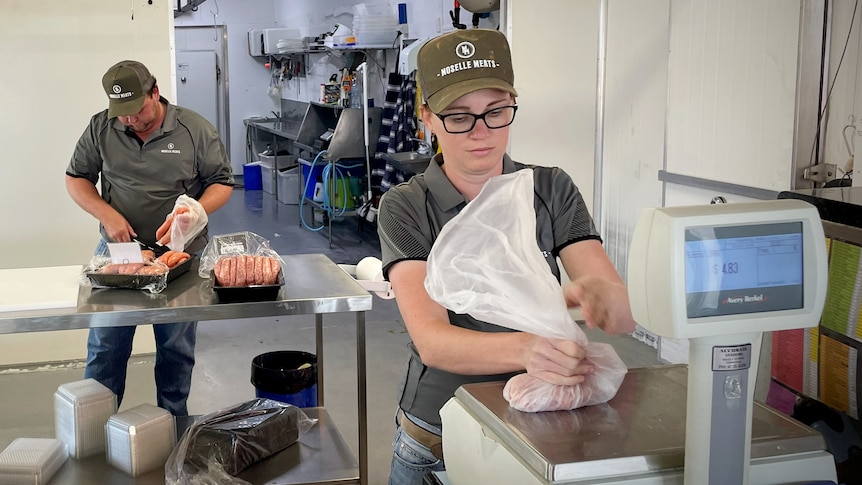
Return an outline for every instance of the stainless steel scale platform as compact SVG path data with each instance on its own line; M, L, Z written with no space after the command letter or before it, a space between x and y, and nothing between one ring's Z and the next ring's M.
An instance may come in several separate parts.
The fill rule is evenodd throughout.
M607 403L569 411L526 413L511 408L501 394L505 381L461 386L441 411L444 432L443 441L448 479L453 485L484 483L507 484L579 484L583 483L670 484L683 483L687 386L687 365L672 365L630 370L616 396ZM751 457L751 484L809 483L817 480L834 479L834 462L818 432L755 401L753 415Z

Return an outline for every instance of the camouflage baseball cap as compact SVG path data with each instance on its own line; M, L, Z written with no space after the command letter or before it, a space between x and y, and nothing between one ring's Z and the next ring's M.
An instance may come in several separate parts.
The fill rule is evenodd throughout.
M126 60L120 62L109 68L102 79L103 87L109 99L108 117L113 118L120 116L128 116L136 114L141 110L144 104L146 95L155 83L155 79L144 65L136 61Z
M500 31L485 29L461 29L431 39L419 50L417 58L418 78L425 99L433 112L439 113L461 96L481 89L490 88L502 90L518 96L514 86L514 76L509 45L505 36Z

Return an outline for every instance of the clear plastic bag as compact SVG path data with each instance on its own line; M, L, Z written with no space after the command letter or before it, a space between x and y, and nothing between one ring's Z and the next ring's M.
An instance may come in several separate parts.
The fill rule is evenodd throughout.
M271 248L268 240L252 232L246 231L213 236L201 254L201 259L199 267L199 276L203 278L209 278L211 273L217 262L221 257L243 255L271 257L277 259L280 267L284 268L284 262L278 253Z
M610 345L588 342L586 336L569 314L559 283L551 273L536 241L536 218L534 204L533 170L526 169L489 179L477 198L470 202L465 209L443 227L429 254L425 287L431 297L446 308L497 325L550 338L568 339L576 342L586 349L586 361L595 368L582 385L558 386L526 374L513 377L504 387L504 396L511 406L519 410L531 412L570 409L606 402L615 395L627 371L625 365Z
M318 420L310 418L298 407L269 399L254 399L198 418L185 432L168 458L165 467L165 481L167 485L214 484L249 485L246 481L235 477L244 469L286 448L297 441L299 437L316 424Z
M195 199L183 194L176 200L173 211L166 216L166 221L157 231L156 236L160 244L168 246L172 251L183 251L187 245L205 228L208 222L208 216L202 205Z
M94 256L83 269L80 278L80 284L84 286L91 286L95 288L120 288L144 290L153 293L160 293L167 287L169 268L162 263L156 260L138 263L113 264L111 258L107 256Z

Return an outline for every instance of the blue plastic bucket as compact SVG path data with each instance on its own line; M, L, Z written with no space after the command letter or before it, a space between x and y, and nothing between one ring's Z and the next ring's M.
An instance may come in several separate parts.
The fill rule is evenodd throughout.
M299 161L301 166L303 190L303 196L309 199L313 199L316 182L321 181L324 168L328 163L324 160L319 160L314 164L313 171L311 166L312 162L301 159Z
M243 178L245 190L262 190L262 173L260 163L243 164Z
M252 361L251 382L255 387L257 398L267 398L301 407L317 407L317 356L308 352L296 351L275 351L256 356Z

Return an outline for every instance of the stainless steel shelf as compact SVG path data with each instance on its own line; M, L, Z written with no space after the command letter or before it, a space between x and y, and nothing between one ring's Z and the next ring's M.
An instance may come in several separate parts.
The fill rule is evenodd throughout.
M304 408L304 412L311 418L318 418L317 424L306 433L300 436L298 441L280 452L242 471L237 477L253 484L284 485L352 484L359 483L359 469L356 461L325 408ZM165 485L165 469L158 469L136 477L131 477L107 463L104 454L79 460L70 458L58 471L50 483L73 485L109 484L114 485ZM184 423L178 419L178 437L190 424L191 417Z

